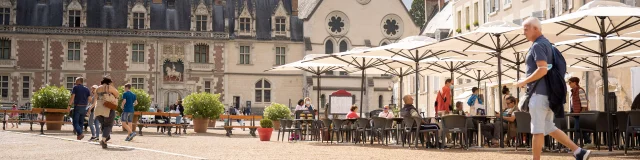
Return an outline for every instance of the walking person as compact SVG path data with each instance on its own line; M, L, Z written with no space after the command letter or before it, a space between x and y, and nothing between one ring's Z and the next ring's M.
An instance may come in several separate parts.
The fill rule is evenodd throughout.
M11 122L12 128L16 127L14 128L19 128L19 123L18 125L19 118L19 114L14 112L10 114L10 119L14 120L14 121L12 124ZM18 111L17 105L13 103L11 111L12 110L13 111ZM15 123L15 127L14 125Z
M81 76L75 79L75 85L71 92L71 97L69 101L68 111L73 104L74 108L73 112L74 111L72 123L74 128L74 130L77 136L77 140L82 140L84 137L83 132L84 118L86 117L88 100L89 100L90 92L88 88L83 85L84 80Z
M136 95L132 92L130 91L131 87L131 84L126 84L125 87L125 91L122 96L123 101L122 102L121 107L123 110L122 117L121 115L121 120L123 124L123 126L128 133L128 135L125 141L129 141L133 139L136 135L136 134L132 125L134 110L134 106L137 105Z
M88 124L92 134L92 137L88 140L91 141L97 141L99 140L100 130L100 123L95 117L94 110L95 112L96 94L96 89L99 87L97 85L93 85L91 88L91 94L89 102L88 112L90 112L89 117Z
M544 142L544 136L549 135L565 146L571 149L576 160L584 160L588 159L591 152L579 147L562 131L555 127L554 120L554 112L550 107L550 103L548 96L553 88L549 88L545 78L551 76L546 76L548 71L548 63L557 56L552 56L555 49L552 45L542 34L540 21L536 18L530 17L523 22L524 34L529 41L533 42L525 59L526 67L526 73L527 77L523 80L517 83L517 87L522 87L526 86L530 89L531 97L528 105L531 116L531 133L533 134L532 145L533 159L537 160L541 159L541 155ZM553 67L567 67L565 66L550 66ZM536 86L534 90L534 83Z
M102 126L101 131L102 135L102 139L100 141L102 148L107 148L107 144L106 142L110 140L110 134L112 130L114 123L116 115L115 110L108 108L104 105L105 96L109 95L113 95L115 97L119 97L119 93L115 87L111 86L112 80L108 77L104 77L102 81L100 86L96 89L96 101L94 109L94 113L95 119L97 119Z
M588 102L586 94L586 92L583 88L579 86L579 81L581 80L577 77L572 77L568 80L569 86L571 89L571 98L570 103L571 109L571 113L579 113L583 112L588 111ZM587 133L582 133L584 134L580 135L584 140L585 146L589 146L590 143L591 145L591 139L589 134ZM574 128L579 132L580 126L580 116L574 116L575 120L575 124ZM578 144L578 136L574 136L574 142Z
M176 103L175 112L179 114L180 115L176 116L176 124L181 124L183 122L184 112L184 108L182 104L182 100L178 100ZM176 126L176 132L175 130L174 134L179 134L182 126Z
M453 80L449 78L445 80L445 84L442 88L438 93L436 99L437 97L436 103L437 101L436 111L437 115L435 116L442 116L448 114L452 108L452 100L451 89L453 86Z

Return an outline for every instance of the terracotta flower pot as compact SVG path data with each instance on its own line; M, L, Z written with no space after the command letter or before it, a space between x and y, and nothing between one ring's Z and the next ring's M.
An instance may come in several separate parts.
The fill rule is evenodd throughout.
M65 114L61 114L51 113L46 115L46 121L63 121L64 115ZM47 130L53 130L57 131L61 130L62 123L46 123L46 126Z
M271 122L273 123L273 128L280 128L280 121L276 120Z
M209 120L208 118L194 118L193 120L194 128L194 132L199 133L206 133L207 131L208 124Z
M216 122L216 120L209 120L208 127L215 128Z
M272 133L273 133L273 128L259 128L257 129L260 139L260 141L270 141Z

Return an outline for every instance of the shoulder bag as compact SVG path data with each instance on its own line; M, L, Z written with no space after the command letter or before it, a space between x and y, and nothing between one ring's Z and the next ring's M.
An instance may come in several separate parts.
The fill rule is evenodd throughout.
M108 91L110 90L110 86L108 84L106 87L107 89L107 94L103 95L103 105L108 108L112 110L117 110L118 104L117 106L117 101L118 101L114 95L109 92Z

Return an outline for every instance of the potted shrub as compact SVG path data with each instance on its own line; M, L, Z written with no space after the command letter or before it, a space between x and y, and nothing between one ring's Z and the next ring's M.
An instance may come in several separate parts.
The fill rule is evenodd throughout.
M134 106L134 112L142 111L143 112L148 112L150 107L151 101L150 95L143 89L139 89L133 88L130 90L136 95L136 99L138 102L138 104ZM122 100L122 95L125 91L124 86L121 86L117 88L120 95L118 98L118 104L119 106L116 111L120 114L119 115L123 112L122 106L121 106L123 99ZM135 121L139 120L139 116L134 114L134 116L133 120ZM132 126L135 128L132 128L134 131L136 126ZM123 131L125 131L124 127L122 127Z
M220 114L224 112L224 108L222 104L219 99L221 94L213 94L205 92L195 93L191 94L184 98L183 103L185 110L185 115L193 115L194 132L199 133L206 133L208 125L209 120L212 119L214 120L219 118Z
M71 94L70 91L63 87L51 86L47 85L34 93L33 98L30 100L34 108L39 108L60 109L67 109L69 100ZM62 121L64 117L64 114L58 113L46 113L46 120L51 121ZM58 123L46 123L47 130L60 130L62 124Z
M479 25L478 21L474 21L473 24L473 25L477 27L478 25L479 27Z
M470 30L470 25L468 23L466 26L467 31L468 30Z
M457 29L456 30L457 33L461 33L461 29L459 28Z
M273 124L271 120L267 119L264 119L260 121L260 126L262 127L257 129L259 134L260 140L263 141L270 141L273 130Z
M282 104L276 103L272 103L271 105L266 107L264 111L264 118L267 119L271 120L273 123L273 127L278 128L280 128L280 125L279 120L282 119L291 119L291 113L290 109L286 106Z

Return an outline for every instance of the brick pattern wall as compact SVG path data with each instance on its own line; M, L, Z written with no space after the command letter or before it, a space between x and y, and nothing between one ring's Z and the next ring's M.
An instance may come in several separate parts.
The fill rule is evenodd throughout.
M148 54L149 60L147 61L149 66L149 71L153 71L156 64L156 58L155 60L156 50L154 45L150 45L148 52ZM148 91L149 95L154 95L155 88L155 75L152 74L148 79L147 81L149 90ZM152 96L152 100L154 99L153 96Z
M22 69L43 69L44 59L44 51L43 53L44 43L41 41L32 41L20 40L16 42L18 46L17 49L17 55L19 56L17 60L17 65Z
M215 84L212 84L213 90L213 92L217 94L217 93L221 94L220 99L220 100L224 102L224 88L223 84L224 78L223 72L224 74L224 58L223 60L224 47L225 47L223 43L218 43L214 44L214 53L213 57L215 70L214 74L214 78L218 78Z
M128 67L126 63L127 62L128 54L127 44L125 43L111 43L109 49L109 60L108 65L112 72L110 74L111 78L113 82L113 85L118 86L124 85L128 82L126 79L126 75L124 71L126 71Z
M103 64L104 66L104 59L103 54L104 44L102 43L88 42L90 43L86 43L86 47L85 48L86 52L83 54L86 56L85 65L84 64L85 69L90 71L93 70L102 70L104 69Z
M62 65L64 61L63 57L64 53L64 48L62 42L58 41L52 41L50 45L50 61L49 66L52 70L49 74L50 79L49 82L50 85L54 85L58 86L62 85L61 82L61 76L60 72L62 68Z
M33 86L32 91L35 92L35 91L40 89L40 88L44 87L44 83L45 81L44 76L44 72L35 72L34 75L33 82Z

